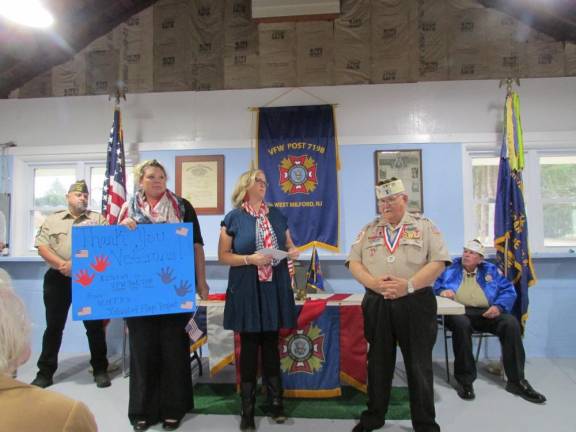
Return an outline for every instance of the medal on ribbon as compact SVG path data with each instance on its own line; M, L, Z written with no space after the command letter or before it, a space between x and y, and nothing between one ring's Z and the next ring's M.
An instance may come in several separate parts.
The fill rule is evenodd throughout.
M404 231L405 229L405 225L401 225L400 229L394 230L390 230L390 228L386 226L384 233L384 243L390 254L386 259L388 263L392 263L396 260L394 254L398 247Z

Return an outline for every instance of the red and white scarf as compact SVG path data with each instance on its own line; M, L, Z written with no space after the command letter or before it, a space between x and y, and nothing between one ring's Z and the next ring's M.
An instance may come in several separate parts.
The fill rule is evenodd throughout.
M256 249L257 251L264 248L278 249L278 244L276 236L267 216L269 212L268 206L263 201L260 206L260 207L257 211L251 207L249 203L246 200L242 205L243 208L247 213L256 218ZM272 280L273 271L272 267L277 265L280 261L274 259L270 265L258 266L258 275L261 282Z
M153 207L142 191L137 191L128 209L127 216L131 217L138 223L175 223L182 222L183 215L180 206L178 197L167 189L158 202Z

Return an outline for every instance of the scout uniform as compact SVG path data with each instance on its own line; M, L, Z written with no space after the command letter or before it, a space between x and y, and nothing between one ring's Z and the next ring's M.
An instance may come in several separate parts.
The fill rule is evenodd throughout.
M367 288L362 303L365 337L369 344L368 361L368 409L362 413L361 421L354 430L373 430L383 426L388 406L396 359L396 347L400 346L405 364L409 387L412 422L416 432L440 431L435 421L432 364L432 351L436 338L436 299L431 288L423 288L398 299L390 300ZM378 277L390 275L410 280L418 271L428 263L436 261L450 262L449 253L440 233L431 221L423 217L405 212L401 220L395 227L381 219L377 219L364 227L352 247L347 260L361 262L372 276ZM379 199L405 191L400 181L396 181L381 193Z
M46 311L46 329L43 336L42 351L37 364L39 369L37 378L48 385L52 383L52 377L57 368L58 354L61 344L62 336L71 302L71 278L64 275L56 269L50 268L46 273L44 279L43 294ZM72 226L77 225L103 225L107 223L102 215L88 210L78 217L74 217L68 209L54 212L46 218L36 237L35 246L47 246L57 255L68 262L71 258ZM95 376L107 371L108 365L104 326L102 320L87 320L83 322L86 329L91 355L91 363ZM86 183L81 179L69 188L69 192L77 192L88 193Z

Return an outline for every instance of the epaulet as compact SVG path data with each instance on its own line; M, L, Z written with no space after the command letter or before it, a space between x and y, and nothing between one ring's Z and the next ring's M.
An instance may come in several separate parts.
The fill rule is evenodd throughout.
M378 216L374 218L373 221L369 222L365 227L370 227L378 225L378 224L380 221L380 216L379 218Z
M60 209L62 210L58 210L53 213L53 214L57 214L62 213L68 211L65 209Z
M431 232L434 234L441 234L437 226L432 220L428 218L423 216L421 219L422 221L427 222L430 224L431 228Z

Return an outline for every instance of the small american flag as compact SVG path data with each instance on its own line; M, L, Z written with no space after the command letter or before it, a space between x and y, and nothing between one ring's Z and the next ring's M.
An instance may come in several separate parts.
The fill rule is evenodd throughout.
M195 313L186 325L185 329L188 334L190 339L193 343L197 341L202 337L204 333L199 328L194 318L195 318Z
M114 113L114 120L110 135L108 142L107 157L107 163L102 196L102 213L110 225L116 224L121 207L126 200L126 186L125 163L125 157L123 139L123 133L121 125L121 115L120 110L117 106Z

